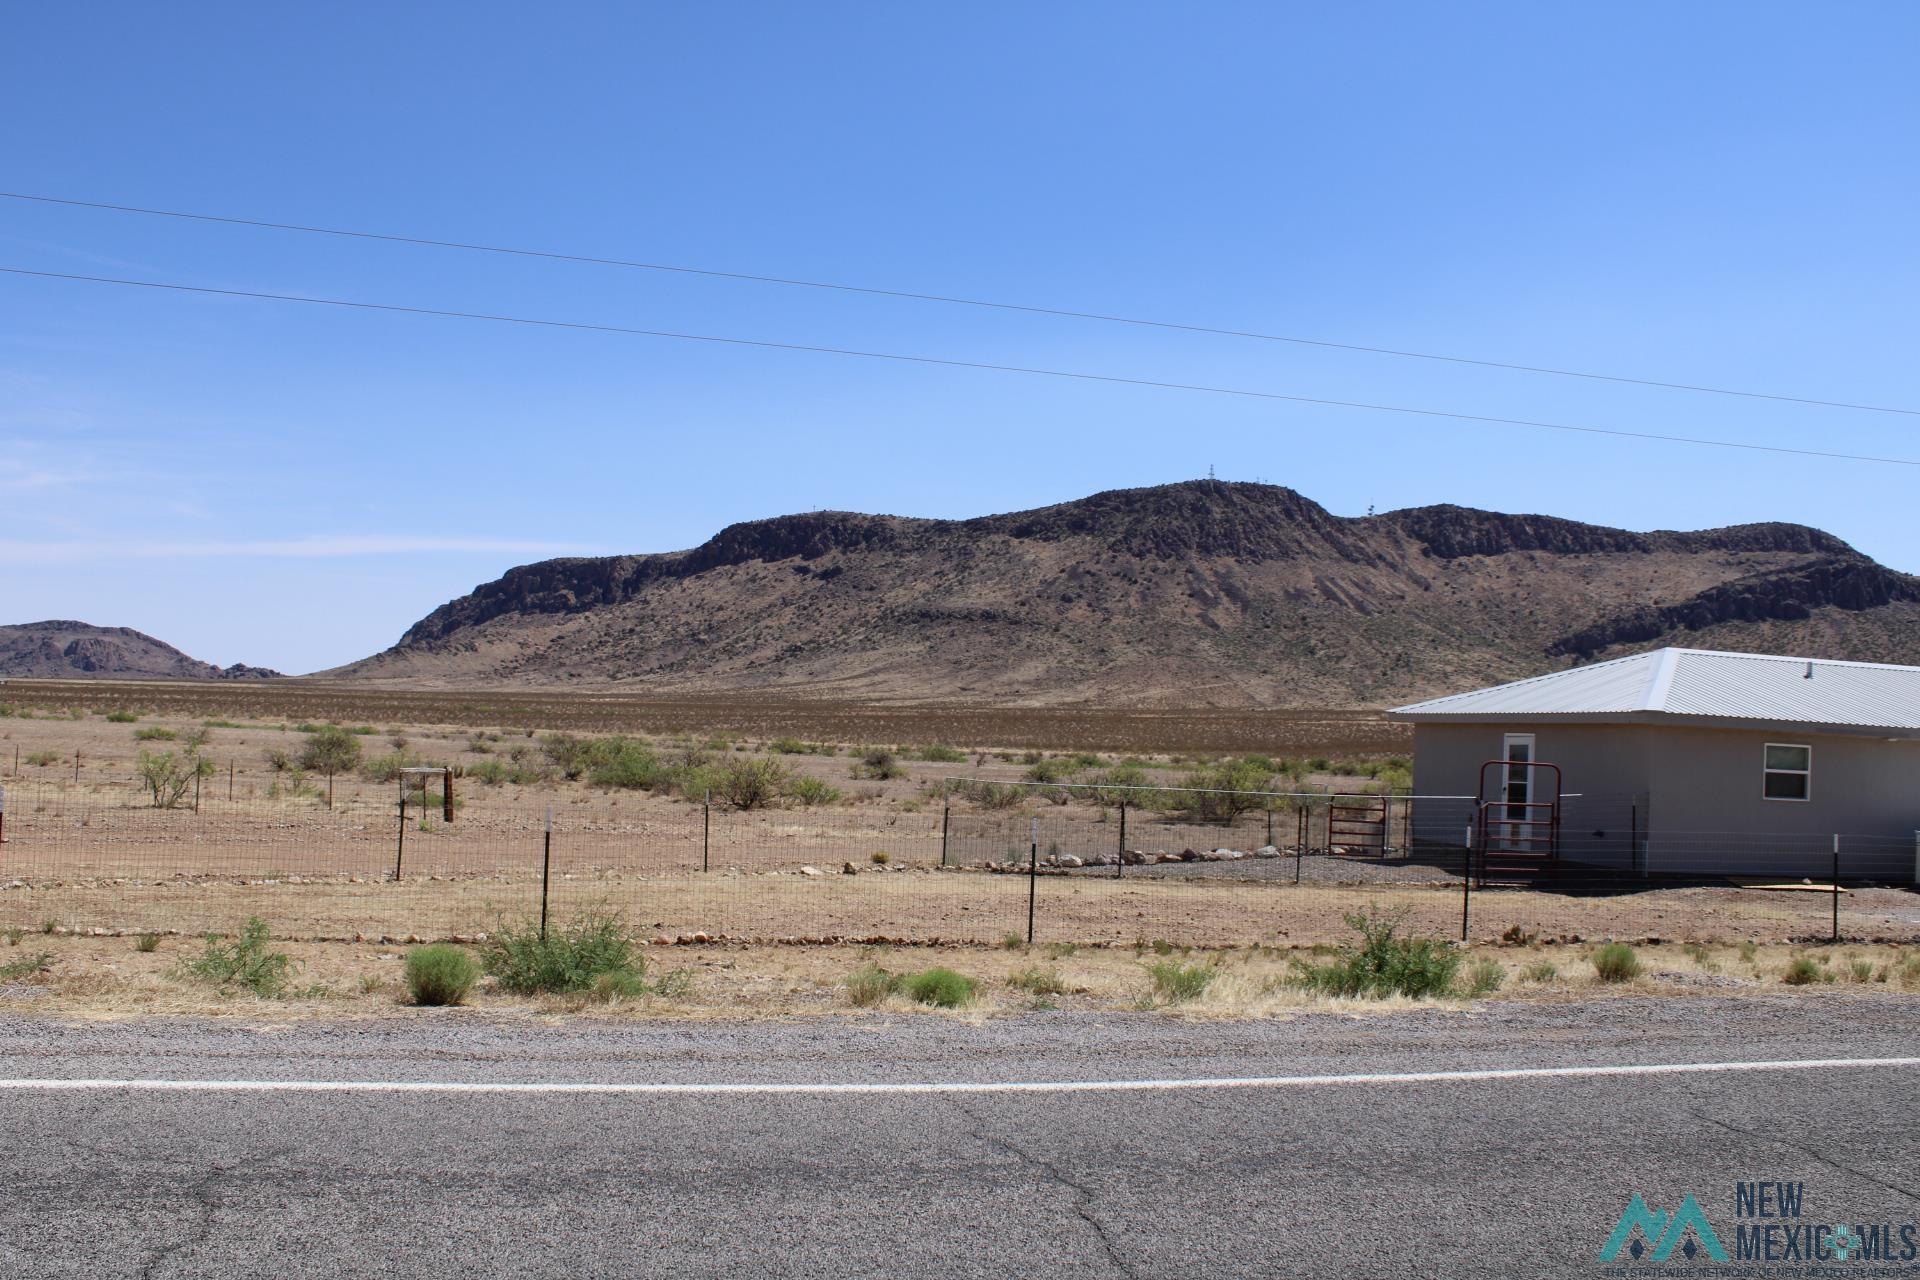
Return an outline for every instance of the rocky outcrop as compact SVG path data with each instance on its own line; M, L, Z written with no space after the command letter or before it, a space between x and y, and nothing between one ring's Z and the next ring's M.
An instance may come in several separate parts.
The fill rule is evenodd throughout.
M278 671L240 664L224 668L193 659L177 649L139 631L124 627L99 627L75 620L51 620L41 622L0 626L0 676L35 678L65 678L95 676L134 679L268 679L281 677Z
M1805 621L1822 607L1859 612L1903 602L1920 602L1920 579L1892 571L1863 557L1828 559L1794 569L1751 576L1703 591L1682 602L1656 607L1644 606L1609 618L1551 643L1547 655L1587 659L1616 646L1642 645L1681 632L1697 632L1724 622Z

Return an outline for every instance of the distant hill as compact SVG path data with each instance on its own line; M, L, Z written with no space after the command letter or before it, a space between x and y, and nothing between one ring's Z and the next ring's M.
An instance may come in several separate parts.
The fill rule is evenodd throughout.
M1802 525L1769 523L1693 532L1634 532L1537 515L1510 515L1446 505L1347 519L1282 486L1204 481L1108 492L1039 510L953 521L828 512L737 523L689 552L551 560L520 567L431 612L388 650L328 675L424 683L610 684L668 691L756 690L822 697L1161 706L1371 705L1498 681L1666 643L1868 660L1920 662L1920 579L1881 566L1831 535Z
M124 679L264 679L281 677L278 671L238 664L223 668L194 659L167 644L131 628L100 627L72 620L54 620L0 626L0 677L42 678L109 677Z

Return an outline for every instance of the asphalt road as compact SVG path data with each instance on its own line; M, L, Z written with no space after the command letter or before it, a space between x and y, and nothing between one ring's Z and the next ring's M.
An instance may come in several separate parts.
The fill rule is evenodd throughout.
M1668 1209L1692 1192L1732 1250L1736 1179L1803 1181L1810 1222L1897 1223L1918 1220L1920 1067L1854 1066L1815 1070L1525 1077L1130 1091L837 1093L548 1093L0 1088L0 1274L10 1276L1135 1276L1599 1276L1599 1249L1632 1193ZM1185 1079L1918 1055L1919 999L1835 995L1813 999L1625 1000L1245 1024L1182 1023L1159 1016L1030 1015L973 1025L929 1016L724 1025L504 1022L467 1016L250 1028L234 1023L57 1024L0 1018L0 1081L79 1079L507 1083L915 1083Z

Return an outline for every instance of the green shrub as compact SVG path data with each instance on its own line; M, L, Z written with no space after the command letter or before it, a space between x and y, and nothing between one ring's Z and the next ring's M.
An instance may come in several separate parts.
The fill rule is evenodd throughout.
M995 783L976 783L970 785L964 793L967 799L989 810L1005 810L1017 807L1027 796L1027 790L1017 786Z
M1008 978L1008 985L1035 995L1062 995L1069 989L1064 979L1057 970L1034 967L1016 972Z
M802 806L809 807L836 803L843 795L839 789L818 778L807 776L796 776L788 787L788 795Z
M175 730L162 726L144 726L134 731L133 738L137 741L172 741L177 739L178 735Z
M1040 784L1055 784L1069 782L1073 779L1077 771L1074 765L1068 760L1050 757L1037 762L1026 771L1025 777L1027 781Z
M398 780L404 769L419 766L421 758L403 749L399 749L388 753L367 758L360 767L361 775L370 782L389 783Z
M220 989L243 988L260 998L279 998L285 995L296 967L295 962L285 953L270 950L268 928L263 920L253 916L246 923L239 937L229 944L223 944L223 935L207 934L204 953L198 958L181 960L179 970L185 977Z
M1010 950L1024 950L1028 945L1025 936L1017 932L1010 931L1003 935L1000 944L1003 949Z
M621 969L603 973L593 987L593 994L596 999L609 1002L640 999L652 993L653 989L641 973L628 969Z
M465 948L448 944L433 944L415 948L408 953L405 964L405 976L409 991L415 1003L427 1006L455 1006L463 1004L481 974L481 967Z
M60 753L45 750L27 753L24 758L24 764L35 767L45 767L59 762L61 758Z
M514 924L503 921L491 932L482 954L483 966L503 990L516 994L573 994L590 990L606 974L624 971L644 975L644 959L637 953L623 920L617 913L592 909L549 931L544 939L536 922Z
M489 786L500 785L508 779L511 769L506 762L496 759L490 759L476 762L465 767L464 776Z
M1744 962L1751 963L1756 959L1757 947L1753 941L1748 940L1740 943L1739 948L1741 958Z
M1419 999L1445 996L1453 990L1462 957L1449 943L1438 939L1400 937L1397 931L1406 914L1402 911L1383 915L1370 912L1363 914L1343 914L1347 926L1362 934L1360 944L1345 944L1337 948L1332 959L1323 963L1296 962L1296 981L1311 990L1327 996L1381 998L1398 995Z
M1850 962L1849 969L1849 978L1856 983L1866 983L1872 981L1874 974L1874 965L1870 960L1860 959L1855 959Z
M1483 997L1499 990L1504 983L1505 971L1496 961L1484 957L1475 961L1467 970L1462 988L1463 994L1473 998Z
M934 967L906 978L901 989L917 1003L944 1008L957 1008L971 1003L975 999L976 985L974 980L944 967Z
M136 951L143 953L151 953L157 950L160 939L160 934L148 932L138 935L136 939Z
M770 806L789 795L794 783L792 771L785 765L770 759L745 757L731 759L713 771L711 782L713 796L737 810L751 810Z
M577 781L586 776L595 763L595 744L570 733L551 733L541 736L540 745L547 759L567 781Z
M322 774L330 780L337 774L349 772L358 766L362 756L362 745L358 737L337 725L326 725L307 731L307 740L302 749L298 763L303 770Z
M891 862L891 856L889 852L884 850L876 850L870 853L870 860L874 865L884 866Z
M106 714L104 719L112 723L136 723L139 717L131 711L117 709Z
M923 762L936 763L964 763L968 758L966 753L956 748L942 744L934 744L920 748L913 757Z
M191 750L180 753L169 751L156 753L141 749L136 762L136 774L149 791L154 805L161 808L170 809L178 806L197 779L211 776L216 769L212 762L200 758Z
M1795 957L1790 961L1781 980L1788 985L1802 986L1833 981L1832 974L1814 959L1805 955Z
M8 983L33 975L50 971L54 960L52 954L43 952L24 956L0 966L0 983Z
M1630 981L1641 973L1641 965L1636 952L1628 945L1621 943L1608 943L1597 948L1591 958L1600 981L1607 983L1622 983Z
M870 1007L880 1003L900 988L902 980L899 976L881 968L869 961L860 966L845 982L849 1002L858 1007Z
M1190 962L1168 959L1148 966L1148 970L1155 995L1170 1003L1183 1003L1198 999L1208 988L1219 974L1216 967L1208 963L1198 961Z
M1523 979L1529 982L1542 984L1554 981L1558 976L1557 966L1552 962L1543 960L1528 966L1523 972Z
M1183 777L1175 801L1189 816L1198 821L1228 822L1242 813L1263 809L1269 798L1256 793L1273 790L1273 770L1264 758L1250 757L1217 761Z

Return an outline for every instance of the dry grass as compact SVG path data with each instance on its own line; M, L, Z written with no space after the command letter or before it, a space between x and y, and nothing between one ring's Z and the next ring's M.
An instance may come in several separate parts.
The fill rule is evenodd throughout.
M648 969L661 979L627 998L509 996L485 981L469 997L467 1010L499 1016L706 1019L861 1015L848 996L847 980L868 965L905 975L943 966L977 982L977 997L959 1010L941 1010L916 1003L905 992L888 992L866 1006L885 1013L982 1019L1046 1008L1089 1010L1153 1010L1158 1015L1205 1021L1288 1017L1317 1011L1364 1015L1415 1007L1460 1010L1488 1002L1593 1000L1626 996L1761 994L1813 999L1920 991L1920 950L1860 945L1827 948L1759 947L1748 961L1735 948L1709 947L1703 960L1670 945L1643 949L1644 972L1629 983L1604 984L1595 976L1587 946L1475 947L1468 962L1497 964L1506 977L1499 990L1479 1000L1333 999L1312 995L1295 981L1294 951L1266 946L1214 952L1205 957L1214 975L1203 992L1176 1003L1157 998L1150 966L1160 961L1151 948L1086 947L1052 961L1038 984L1030 956L989 946L902 947L648 946ZM416 1008L406 992L404 948L345 943L285 944L300 976L289 999L270 1000L179 980L177 960L199 952L198 939L166 938L153 953L137 952L118 939L33 936L15 950L0 946L0 960L35 961L0 986L0 1000L11 1010L52 1016L109 1019L150 1016L242 1017L251 1020L439 1016ZM1796 959L1808 956L1837 980L1792 987L1781 980ZM1553 963L1559 975L1548 981L1524 981L1527 968ZM1872 967L1868 981L1852 982L1846 976L1856 961Z

